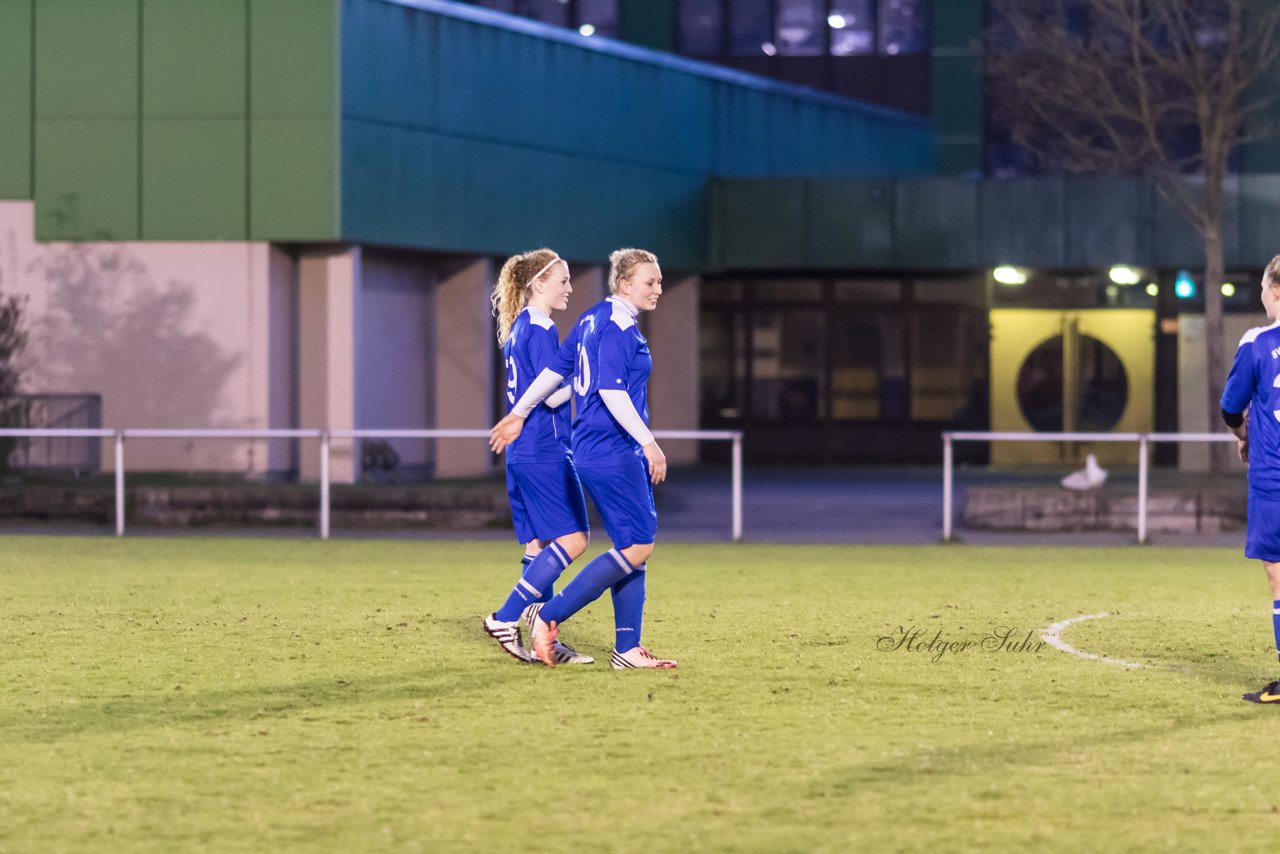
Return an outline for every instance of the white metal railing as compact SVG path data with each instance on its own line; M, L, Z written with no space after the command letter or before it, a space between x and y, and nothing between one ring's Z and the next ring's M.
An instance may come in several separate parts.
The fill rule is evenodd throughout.
M1137 542L1144 545L1148 538L1149 448L1152 443L1215 442L1237 442L1236 437L1228 433L1130 433L1052 432L1044 433L951 431L943 433L943 542L951 542L953 534L953 443L959 441L1008 441L1021 442L1038 441L1061 442L1138 442L1139 456Z
M129 438L196 438L252 440L265 439L318 439L320 443L320 487L319 526L321 539L329 539L331 513L330 464L332 438L475 439L489 440L489 430L479 429L183 429L0 428L0 437L97 438L114 440L115 504L116 536L123 536L125 531L125 468L124 439ZM656 439L726 441L732 442L731 465L731 534L733 542L741 542L743 530L742 493L742 431L657 430L652 432Z

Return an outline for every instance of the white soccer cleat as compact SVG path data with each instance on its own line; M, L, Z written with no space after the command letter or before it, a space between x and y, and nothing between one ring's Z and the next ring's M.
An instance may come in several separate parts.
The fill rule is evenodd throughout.
M629 669L633 668L656 669L674 669L678 666L676 660L663 659L656 657L646 648L642 646L637 646L624 653L620 653L614 650L611 657L611 664L614 669Z
M556 664L577 664L582 665L595 663L593 657L581 653L556 638L552 643L552 651ZM544 603L533 603L525 608L521 618L533 636L535 623L538 619L539 613Z
M553 654L556 658L557 664L566 664L585 665L594 663L594 658L578 652L568 645L556 639L553 643Z
M1061 480L1062 486L1071 490L1084 491L1098 488L1104 484L1109 473L1099 465L1094 454L1088 454L1086 458L1086 464L1084 469L1072 473Z
M519 620L508 622L498 621L495 614L490 614L484 618L484 628L486 633L497 641L503 650L521 662L528 663L533 660L529 652L524 646Z

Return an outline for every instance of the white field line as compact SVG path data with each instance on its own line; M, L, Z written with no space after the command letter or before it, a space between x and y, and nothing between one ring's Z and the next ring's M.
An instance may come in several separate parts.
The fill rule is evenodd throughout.
M1066 628L1073 624L1089 620L1108 617L1109 613L1105 612L1097 614L1077 616L1051 625L1041 633L1040 638L1051 646L1066 653L1086 659L1131 669L1144 668L1144 664L1083 652L1064 642L1061 637Z

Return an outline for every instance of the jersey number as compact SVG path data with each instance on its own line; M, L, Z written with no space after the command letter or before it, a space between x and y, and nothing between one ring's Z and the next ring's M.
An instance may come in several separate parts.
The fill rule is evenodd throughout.
M517 385L517 367L513 357L508 357L506 361L507 375L507 384L506 395L511 406L516 402L515 392Z
M590 366L585 348L579 343L578 350L577 367L573 381L573 387L576 394L581 397L585 397L588 393L591 382Z

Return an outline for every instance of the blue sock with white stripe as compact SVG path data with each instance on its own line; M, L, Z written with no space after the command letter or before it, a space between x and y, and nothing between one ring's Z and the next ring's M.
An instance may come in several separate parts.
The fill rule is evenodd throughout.
M1273 613L1272 617L1274 638L1276 642L1278 659L1280 659L1280 600L1273 600Z
M496 620L510 622L518 619L525 608L533 602L548 602L553 594L554 583L570 562L567 553L558 544L554 542L525 564L522 576L504 604L496 613Z
M602 593L627 576L635 574L636 570L617 549L610 549L587 564L564 589L541 609L540 618L549 622L562 622L598 598Z
M647 564L642 564L637 570L614 584L612 588L612 597L615 619L615 650L621 654L641 645L641 634L644 604L646 599L645 586Z

